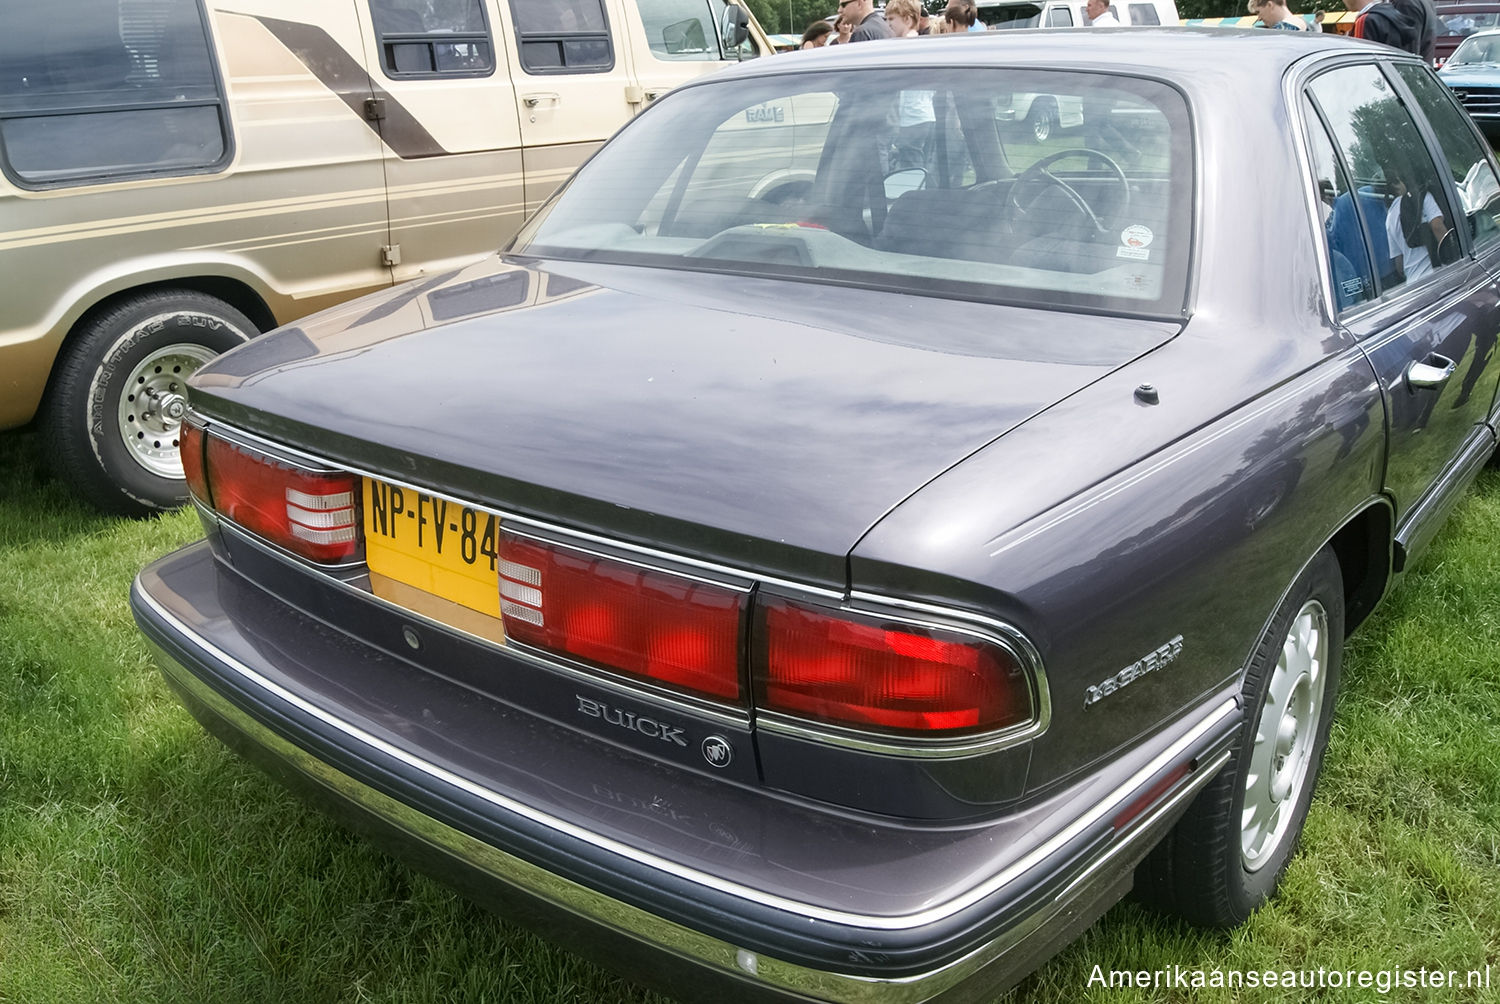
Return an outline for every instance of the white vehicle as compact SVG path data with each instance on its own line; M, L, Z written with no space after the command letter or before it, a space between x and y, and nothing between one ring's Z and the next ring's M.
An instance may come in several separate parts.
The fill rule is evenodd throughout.
M1061 0L979 0L977 7L979 20L991 29L1083 27L1090 23L1084 3L1066 3ZM1174 0L1117 0L1110 4L1122 26L1174 26L1180 23Z
M274 326L402 280L442 274L497 247L618 127L671 87L732 62L772 52L766 37L736 0L75 0L65 10L42 3L7 3L0 40L0 270L6 288L0 312L0 431L40 420L45 454L82 495L107 511L134 514L174 506L186 497L177 439L185 377L214 355Z
M977 5L978 19L992 30L1087 27L1090 23L1084 3L1066 3L1061 0L981 0ZM1024 123L1037 143L1046 142L1058 128L1075 128L1084 122L1084 112L1079 99L1040 94L1014 94L1010 109L998 108L997 115L1001 121ZM1124 0L1110 3L1122 26L1174 26L1180 23L1174 0Z
M1004 122L1023 123L1036 143L1046 142L1058 128L1075 128L1084 122L1083 102L1078 96L1025 93L1012 94L1009 107L997 106L997 119Z

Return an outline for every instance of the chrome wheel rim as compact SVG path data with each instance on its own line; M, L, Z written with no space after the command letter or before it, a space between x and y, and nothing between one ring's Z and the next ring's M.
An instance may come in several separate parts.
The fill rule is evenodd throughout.
M1033 138L1038 142L1044 142L1050 137L1051 129L1051 119L1050 114L1044 112L1034 117L1032 128Z
M1267 864L1284 842L1296 816L1296 807L1308 784L1314 748L1323 713L1329 645L1327 612L1320 602L1310 598L1294 617L1268 684L1268 692L1256 727L1245 784L1241 828L1242 864L1251 873Z
M118 411L118 430L129 454L144 470L164 478L178 480L184 477L179 448L179 430L187 407L186 380L194 372L217 355L213 350L197 344L180 343L164 347L149 355L131 371L121 394Z

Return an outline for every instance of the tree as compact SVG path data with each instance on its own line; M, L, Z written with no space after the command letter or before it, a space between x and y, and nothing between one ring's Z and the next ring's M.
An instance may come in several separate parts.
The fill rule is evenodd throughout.
M745 0L746 4L767 33L780 33L801 35L811 21L821 19L834 13L835 0Z

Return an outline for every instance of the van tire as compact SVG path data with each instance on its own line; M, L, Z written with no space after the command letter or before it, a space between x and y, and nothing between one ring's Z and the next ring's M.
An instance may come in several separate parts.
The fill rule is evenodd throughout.
M185 404L185 378L215 356L248 340L259 331L243 313L217 298L199 292L179 289L138 293L119 300L84 318L66 341L40 414L42 445L58 476L98 509L111 515L144 516L179 507L188 498L177 448L177 434Z

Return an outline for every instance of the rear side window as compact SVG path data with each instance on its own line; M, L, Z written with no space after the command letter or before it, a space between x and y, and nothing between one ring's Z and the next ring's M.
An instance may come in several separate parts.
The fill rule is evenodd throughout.
M373 0L370 10L378 40L381 65L387 76L394 78L419 77L484 76L494 71L493 47L485 17L479 0L460 0L444 4L434 4L426 0Z
M1376 297L1373 262L1377 259L1384 261L1390 256L1383 229L1373 232L1366 230L1366 221L1377 222L1384 219L1385 204L1376 194L1356 192L1315 108L1304 99L1304 112L1308 126L1311 157L1321 221L1327 243L1334 286L1336 309L1341 312ZM1361 198L1365 201L1366 212L1362 213L1355 207ZM1379 237L1379 253L1372 250L1373 241Z
M1159 25L1160 21L1155 7L1148 3L1133 3L1128 5L1129 23L1133 25Z
M1048 13L1048 25L1051 27L1073 27L1073 20L1071 14L1067 8L1059 7L1051 9Z
M601 0L510 0L523 70L531 74L603 72L613 69L614 59L607 21Z
M192 173L216 167L228 159L229 145L225 100L214 64L202 4L185 0L60 0L49 4L8 3L0 39L0 146L7 174L27 188L86 183L132 176Z

